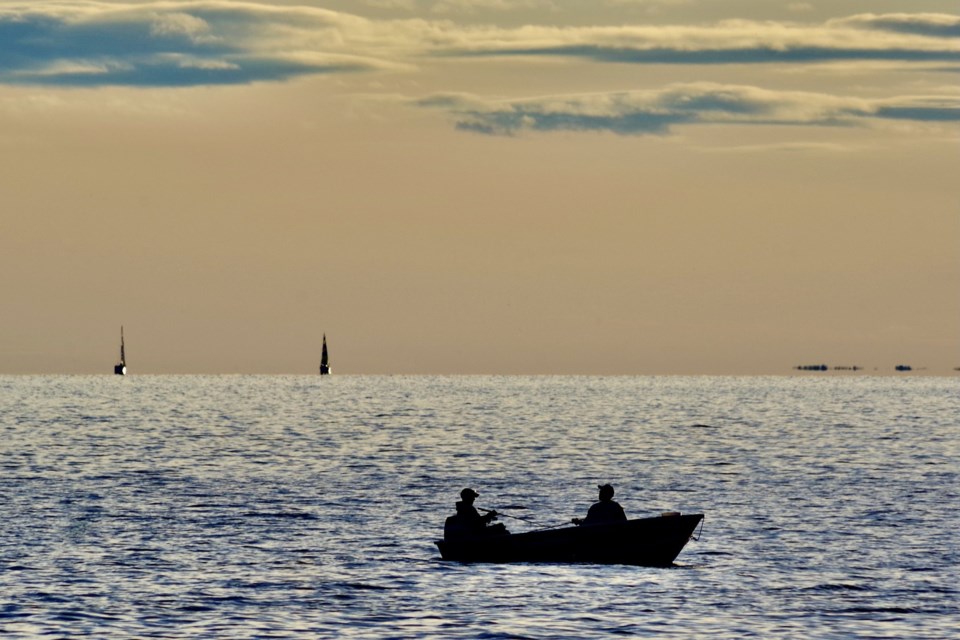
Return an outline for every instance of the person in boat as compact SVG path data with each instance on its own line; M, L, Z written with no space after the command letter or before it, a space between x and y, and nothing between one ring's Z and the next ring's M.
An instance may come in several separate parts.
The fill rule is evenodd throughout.
M456 515L447 518L445 525L445 538L460 536L468 536L498 534L508 533L503 524L490 525L491 522L497 518L498 514L495 510L491 510L481 515L474 505L475 499L480 495L471 488L464 488L460 494L461 500L456 503Z
M576 518L572 519L573 523L579 525L586 525L605 524L628 521L623 509L620 504L613 500L615 492L613 486L609 484L603 485L598 485L599 493L599 501L590 507L587 515L585 519Z

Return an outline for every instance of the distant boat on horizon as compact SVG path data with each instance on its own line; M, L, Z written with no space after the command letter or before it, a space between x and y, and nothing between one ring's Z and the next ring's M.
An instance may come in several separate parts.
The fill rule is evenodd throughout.
M123 332L123 326L121 326L121 336L120 355L120 359L119 363L114 366L114 374L119 375L125 376L127 372L126 364L125 359L125 348Z
M321 361L320 362L319 371L320 375L327 375L331 373L331 368L329 364L329 358L328 351L325 334L324 333L323 337Z

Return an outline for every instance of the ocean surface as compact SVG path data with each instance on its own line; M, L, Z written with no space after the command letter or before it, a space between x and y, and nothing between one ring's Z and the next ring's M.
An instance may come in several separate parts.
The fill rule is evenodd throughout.
M812 376L806 377L705 377L35 376L0 376L0 634L7 638L592 638L956 638L960 628L960 377ZM478 505L526 519L500 518L513 532L553 526L584 515L604 482L611 482L630 518L671 510L706 513L699 539L688 544L672 568L578 565L466 565L441 561L434 543L463 486L479 490Z

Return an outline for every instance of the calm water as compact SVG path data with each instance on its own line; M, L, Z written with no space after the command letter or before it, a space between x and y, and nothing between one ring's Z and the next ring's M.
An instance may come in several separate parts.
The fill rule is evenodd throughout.
M948 638L960 630L960 481L960 378L788 377L779 378L649 377L340 377L152 376L0 377L0 632L9 637L136 637L559 638L623 637ZM442 562L433 544L462 487L476 487L483 507L522 506L509 512L547 527L584 514L601 482L612 482L628 515L636 517L672 510L706 513L702 535L681 553L674 568L540 565L463 565ZM535 525L503 518L512 531L528 530Z

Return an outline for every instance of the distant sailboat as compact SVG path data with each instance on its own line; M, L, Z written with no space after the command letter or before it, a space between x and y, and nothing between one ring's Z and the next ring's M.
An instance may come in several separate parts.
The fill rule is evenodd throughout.
M319 368L320 375L327 375L331 373L331 368L329 365L329 359L327 346L326 342L325 333L323 337L322 351L321 360Z
M120 355L120 359L119 363L114 366L114 373L117 375L126 375L127 371L125 359L125 348L123 334L123 328L121 325L121 336Z

